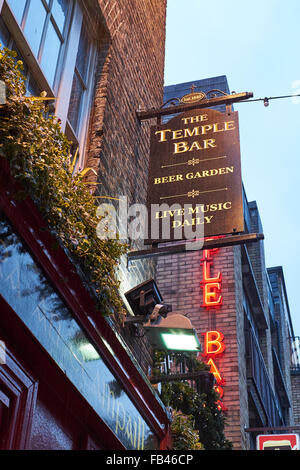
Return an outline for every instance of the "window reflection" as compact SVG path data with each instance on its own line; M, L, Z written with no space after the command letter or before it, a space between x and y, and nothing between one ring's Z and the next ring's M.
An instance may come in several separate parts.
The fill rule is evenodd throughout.
M53 87L54 83L56 68L59 56L60 49L61 45L61 42L57 34L52 22L50 21L43 49L43 54L41 64L42 68L47 79L51 87Z
M37 57L39 50L40 45L46 17L46 11L41 0L31 0L26 20L25 28L24 33L28 41L35 56Z
M57 25L61 33L63 33L63 31L68 11L69 1L67 0L54 0L52 8L52 14Z
M65 39L65 28L69 7L71 3L70 0L37 0L20 0L10 0L11 7L16 15L21 18L23 14L25 3L26 5L26 12L22 27L25 36L36 58L39 62L46 78L50 86L54 87L56 73L60 55L61 47Z
M65 373L68 378L118 437L127 449L157 449L157 439L136 408L123 388L106 365L84 331L53 287L21 241L4 215L0 213L0 293L6 301Z
M77 134L78 130L78 126L80 115L81 106L83 99L85 91L88 88L86 80L87 80L89 64L91 52L90 44L87 31L85 27L83 27L81 33L77 55L72 87L70 102L69 106L68 119L73 129Z
M9 42L10 35L8 30L5 25L3 21L0 16L0 44L5 47L7 47Z
M2 46L7 47L12 50L16 52L17 54L15 61L20 60L23 62L23 68L22 72L26 79L25 83L26 89L26 96L39 96L40 90L36 82L33 78L27 65L19 51L15 43L12 39L10 34L6 26L1 17L0 18L0 42Z
M76 67L80 75L83 82L85 82L87 75L88 70L89 54L89 47L90 45L87 31L85 27L83 27L81 33L78 50L76 62Z
M77 131L79 119L80 107L81 101L84 91L84 89L79 79L75 71L73 82L70 100L68 116L69 121L72 127L76 134Z
M30 74L27 80L27 84L26 91L27 91L26 95L29 96L39 96L40 94L40 90L36 82Z
M41 69L34 68L36 81L43 83L46 79L50 88L50 94L56 96L59 90L61 76L66 57L76 56L76 61L75 69L70 71L72 81L64 85L64 90L71 99L63 111L59 108L58 112L61 116L63 125L70 140L80 147L80 153L85 144L87 126L91 93L94 80L91 71L95 64L95 47L89 28L86 24L84 11L79 11L72 6L79 0L7 0L18 21L32 51ZM32 78L31 72L29 71L26 85L28 94L39 95L39 90ZM78 49L68 45L68 35L76 31L76 35L80 35ZM7 47L11 48L11 36L9 40L6 30L0 25L0 39ZM24 51L19 42L18 43L26 57L28 45L24 45ZM83 19L82 27L78 27L79 23L83 12ZM48 87L44 82L42 86L49 92Z
M11 8L15 16L15 17L19 24L21 23L23 15L26 2L26 0L8 0L9 5Z

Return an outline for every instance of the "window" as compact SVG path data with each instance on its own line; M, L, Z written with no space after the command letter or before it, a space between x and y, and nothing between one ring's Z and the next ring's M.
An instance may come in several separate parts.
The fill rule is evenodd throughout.
M66 38L66 25L71 2L70 0L8 0L8 3L12 10L28 42L34 55L38 61L51 88L54 88L57 68L61 51Z
M94 71L96 54L95 39L98 30L96 21L90 19L97 16L95 10L88 18L83 10L82 6L85 2L78 0L4 0L2 11L0 5L0 40L1 44L18 52L19 57L25 65L28 93L36 95L45 90L49 96L56 97L55 104L55 114L60 118L63 131L74 144L74 148L79 147L81 159L85 145L89 114L94 82Z
M18 22L21 23L23 16L26 3L26 0L9 0L9 3L13 11Z
M0 366L0 450L23 450L27 447L30 437L31 419L34 409L36 395L38 387L38 383L32 376L28 370L26 365L19 363L13 354L10 347L7 342L7 347L6 364Z
M31 73L25 61L19 51L17 46L9 32L4 22L0 16L0 41L1 45L17 52L18 56L17 56L16 60L22 60L23 64L23 74L25 75L26 79L25 85L27 90L27 95L38 96L41 91L38 86Z
M81 34L76 61L71 94L70 104L69 108L68 117L74 131L76 132L78 125L79 115L80 111L80 107L85 90L86 92L87 86L88 65L89 61L89 45L88 36L85 28L83 26Z
M5 449L9 425L9 413L10 399L8 395L2 390L0 388L0 449Z
M5 25L5 24L1 18L0 16L0 44L5 47L7 47L9 42L10 36L9 32Z
M87 107L90 100L89 97L89 93L92 88L92 79L93 75L91 71L94 67L94 49L87 30L86 26L83 25L81 32L73 77L71 93L68 112L68 120L69 132L74 133L72 140L78 140L78 142L84 138L80 132L82 120L87 112Z

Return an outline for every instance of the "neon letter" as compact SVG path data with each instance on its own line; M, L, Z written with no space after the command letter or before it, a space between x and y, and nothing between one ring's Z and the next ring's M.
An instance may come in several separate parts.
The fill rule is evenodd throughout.
M223 342L224 336L221 332L217 331L209 331L204 334L204 355L213 355L215 356L220 354L225 350L225 346Z
M200 286L204 289L204 293L203 306L207 307L211 307L218 306L222 304L222 296L220 293L221 288L221 284L219 282L216 282L212 283L207 283L202 286Z
M209 366L210 364L210 374L211 372L214 376L218 385L222 385L224 382L221 375L212 358L211 357L207 363Z

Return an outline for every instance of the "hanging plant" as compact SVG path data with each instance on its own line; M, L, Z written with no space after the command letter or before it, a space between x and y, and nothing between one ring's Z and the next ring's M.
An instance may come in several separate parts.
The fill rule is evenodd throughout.
M194 425L194 421L193 416L188 416L184 415L180 412L174 411L172 417L171 432L172 436L173 450L204 450L204 446L202 444L199 440L199 433L195 430Z
M101 240L97 237L96 230L99 220L96 216L95 200L84 181L84 176L89 169L74 174L74 158L70 153L70 143L61 130L59 120L48 112L46 97L44 93L36 98L26 96L25 81L22 71L23 67L22 61L16 61L16 53L5 48L0 51L0 78L6 85L7 101L0 111L0 155L8 159L12 175L21 182L26 193L33 199L52 232L72 256L84 273L88 282L93 286L97 307L103 314L122 313L123 304L118 291L119 284L116 273L121 256L127 252L127 246L116 239Z
M162 382L161 387L161 398L164 404L174 410L175 420L174 425L177 430L175 445L178 445L179 434L182 434L180 442L185 442L186 436L184 430L184 423L178 422L179 417L185 416L190 430L196 433L200 442L205 450L232 450L232 443L226 439L224 434L225 418L224 414L218 407L217 402L219 398L219 394L215 391L212 385L209 387L199 384L197 392L190 381L184 380L179 381L170 381ZM209 366L198 360L194 353L177 353L171 355L174 368L179 366L189 372L209 370ZM154 363L154 376L160 374L160 366L163 362L165 357L164 353L155 351L153 359ZM169 371L168 376L172 375L172 371Z

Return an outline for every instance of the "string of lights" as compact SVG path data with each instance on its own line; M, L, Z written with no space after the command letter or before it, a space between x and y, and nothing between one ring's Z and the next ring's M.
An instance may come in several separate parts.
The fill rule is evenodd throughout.
M269 101L271 100L289 98L300 97L300 94L295 94L291 95L285 95L281 96L269 97L255 99L251 99L239 101L239 103L245 103L252 102L263 101L264 102L264 106L267 107L269 106Z

